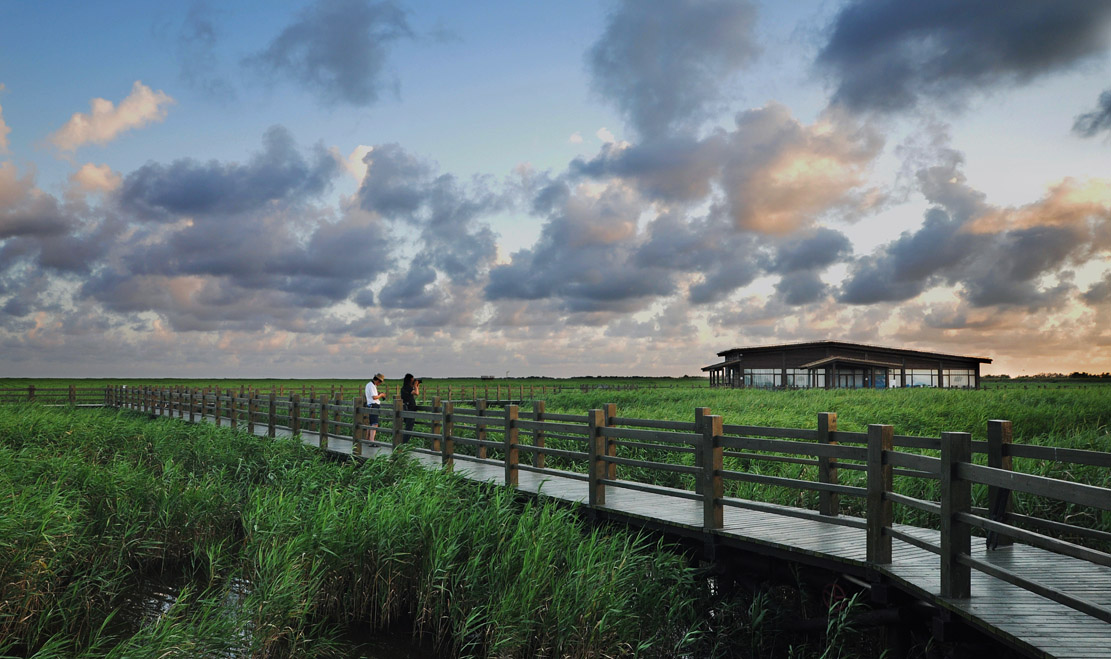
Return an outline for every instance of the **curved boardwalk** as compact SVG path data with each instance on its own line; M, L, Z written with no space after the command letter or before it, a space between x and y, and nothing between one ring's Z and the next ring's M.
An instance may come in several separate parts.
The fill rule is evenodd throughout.
M1111 624L975 569L971 570L971 597L960 598L943 597L938 555L895 537L891 542L891 562L878 564L868 562L868 540L863 519L838 517L838 524L823 520L815 513L766 503L736 507L740 500L725 499L721 528L705 529L705 506L687 491L653 487L653 492L610 486L605 490L605 502L591 507L605 519L813 565L863 579L908 593L1031 657L1085 658L1111 657ZM1037 584L1111 611L1111 568L1018 543L988 552L982 539L974 538L970 550L971 559L1031 577ZM517 488L522 492L589 506L590 486L582 474L539 473L522 468L517 475ZM456 474L478 481L506 483L507 466L500 460L479 460L456 454L453 467ZM893 524L891 529L935 546L942 546L939 531ZM411 448L412 457L431 468L442 468L442 454L427 449ZM387 442L360 442L361 457L389 454L394 450ZM353 443L350 437L328 435L327 450L351 455ZM255 434L293 435L289 428L253 425ZM317 446L319 432L302 430L302 441ZM390 429L382 429L383 436L391 435ZM211 422L212 415L197 416Z

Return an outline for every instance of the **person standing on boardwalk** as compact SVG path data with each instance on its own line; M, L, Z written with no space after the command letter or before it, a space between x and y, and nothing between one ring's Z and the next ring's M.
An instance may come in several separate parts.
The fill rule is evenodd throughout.
M367 441L372 441L374 440L379 421L378 409L380 408L380 401L386 397L386 393L378 393L378 386L383 384L385 378L383 374L378 373L367 384L365 390L366 400L371 410L369 417L369 425Z
M405 411L417 411L417 406L416 397L419 396L421 380L415 378L411 373L407 373L404 378L400 393ZM404 427L405 433L401 440L402 443L407 442L409 438L409 434L413 429L415 420L411 418L406 418L404 422Z

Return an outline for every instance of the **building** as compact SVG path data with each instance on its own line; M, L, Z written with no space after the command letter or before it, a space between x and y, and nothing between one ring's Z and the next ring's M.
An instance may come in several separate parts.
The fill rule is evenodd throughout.
M878 389L914 387L979 388L980 364L991 363L992 359L833 341L818 341L804 343L738 348L717 353L724 361L701 368L709 373L711 386L746 388L865 388Z

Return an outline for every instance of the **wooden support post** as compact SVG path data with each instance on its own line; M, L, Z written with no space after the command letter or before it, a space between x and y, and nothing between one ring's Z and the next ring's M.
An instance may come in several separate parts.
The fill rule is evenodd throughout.
M1012 423L1008 420L989 420L987 436L988 442L988 466L1009 471L1013 470L1010 448L1012 441ZM988 508L989 518L995 521L1004 522L1007 515L1013 512L1013 504L1010 490L996 486L988 486ZM989 530L986 540L988 550L1012 546L1014 541L1011 537Z
M221 392L219 388L214 388L213 393L214 403L214 414L216 427L220 427L221 423L221 411L222 405L221 396Z
M254 390L252 389L247 391L247 417L246 422L247 432L253 435L255 431L254 429L257 412L257 401Z
M723 469L723 448L718 438L723 434L723 422L721 416L709 414L709 408L695 408L695 431L704 436L698 448L698 454L700 470L698 477L698 490L703 499L704 519L704 531L724 528L724 508L722 500L724 496Z
M892 467L885 458L885 454L893 449L893 426L873 424L868 426L867 463L867 559L870 564L891 564L891 536L884 531L891 528L893 512L892 503L887 494L893 490L893 472Z
M76 406L76 388L74 384L70 384L68 390L68 400L70 406Z
M272 389L269 394L268 403L268 427L267 436L271 438L276 438L276 394Z
M327 407L328 403L328 399L322 396L318 402L318 406L319 418L318 422L319 432L318 446L323 449L328 449L328 412Z
M188 419L189 423L195 423L195 397L196 389L192 387L188 387Z
M226 408L230 421L230 425L233 430L238 428L238 402L236 394L234 390L230 388L226 390L227 402L227 408Z
M487 426L484 420L476 423L476 439L480 441L486 441L488 436L487 431ZM479 399L474 401L475 404L476 416L482 417L486 415L487 403L486 399ZM478 445L477 456L482 459L487 458L487 447Z
M440 439L433 441L440 446L436 447L441 451L442 465L449 471L453 470L454 464L453 414L453 404L450 400L441 405L439 397L434 397L434 409L439 408L441 412L441 420L439 424Z
M35 399L35 389L34 385L28 385L28 402L33 402Z
M291 431L295 438L301 434L301 423L300 394L296 393L291 393L291 398L290 413L291 417L290 421Z
M959 562L958 557L970 555L971 547L970 525L955 520L957 513L971 513L971 483L959 477L957 473L958 464L971 462L971 434L961 432L946 432L941 435L941 480L940 484L941 504L940 536L941 548L941 596L952 598L970 598L971 568Z
M588 414L589 435L588 440L589 459L588 472L588 506L593 507L605 505L605 486L603 482L606 476L606 465L603 459L605 452L605 438L601 431L605 426L605 418L604 411L600 409L591 409Z
M545 411L545 401L539 400L533 400L533 421L538 423L543 422ZM546 444L545 432L540 429L533 429L533 445L539 448L544 448ZM533 466L540 468L545 468L545 454L541 451L534 453Z
M604 404L603 409L605 416L605 427L610 428L615 426L614 420L617 416L615 403ZM606 455L609 457L616 457L616 450L617 448L616 439L611 437L606 437ZM617 467L616 463L608 463L606 471L608 480L617 480Z
M431 434L438 436L432 440L431 450L435 452L441 452L442 419L434 418L430 430ZM440 396L434 396L432 400L432 410L434 414L443 414L443 409Z
M819 444L834 445L838 443L831 438L831 434L837 430L837 413L818 413L818 440ZM836 459L820 456L818 460L818 472L819 482L826 484L839 484L838 465ZM837 516L839 512L839 494L832 492L821 491L819 495L819 502L820 514L828 516Z
M519 435L519 428L517 423L519 411L518 405L511 404L505 407L505 424L504 435L505 447L504 451L505 467L505 479L506 485L516 487L518 483L518 471L519 451L518 447Z
M404 408L404 401L399 397L393 398L393 417L392 421L393 435L393 445L397 446L401 443L406 443L411 439L404 432L404 420L403 416Z
M352 456L361 456L363 452L362 441L368 438L370 432L369 405L363 392L353 399L353 406L352 419L353 423L352 432Z

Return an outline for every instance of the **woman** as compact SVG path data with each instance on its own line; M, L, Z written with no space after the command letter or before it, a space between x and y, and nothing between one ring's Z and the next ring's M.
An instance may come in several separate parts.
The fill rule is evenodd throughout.
M417 411L417 406L416 397L420 392L420 387L421 381L415 378L411 373L407 373L404 378L400 393L403 403L404 410L409 411ZM405 418L404 423L405 434L402 436L401 443L407 442L409 438L409 434L413 429L415 420L411 418Z

